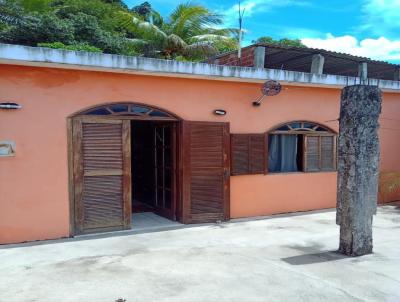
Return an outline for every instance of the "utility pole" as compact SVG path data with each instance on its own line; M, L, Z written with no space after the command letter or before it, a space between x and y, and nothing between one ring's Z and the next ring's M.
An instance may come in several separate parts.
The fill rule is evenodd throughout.
M238 38L239 42L238 43L238 60L240 66L241 58L241 53L242 35L242 29L244 13L245 13L245 8L241 9L241 3L240 0L238 5L239 23L239 29Z

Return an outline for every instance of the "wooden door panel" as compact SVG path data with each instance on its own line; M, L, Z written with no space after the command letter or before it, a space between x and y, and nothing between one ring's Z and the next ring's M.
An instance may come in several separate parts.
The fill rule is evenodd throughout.
M122 202L123 196L123 184L122 175L118 176L112 175L102 175L104 176L84 177L84 182L82 198L84 218L83 221L83 229L103 228L117 226L122 224L123 210L123 206Z
M182 153L183 159L183 221L186 223L197 223L212 222L229 219L229 124L225 123L199 122L183 122L183 130L182 141L183 149Z
M74 169L75 207L75 234L94 232L106 229L121 229L130 227L131 211L131 197L130 152L130 121L92 119L88 120L81 118L73 121Z
M155 212L159 215L174 220L176 219L175 184L175 177L176 171L175 167L176 161L175 156L176 146L175 148L176 140L176 125L169 123L158 123L155 127L155 133L154 146L156 155L155 160L156 188L156 205Z

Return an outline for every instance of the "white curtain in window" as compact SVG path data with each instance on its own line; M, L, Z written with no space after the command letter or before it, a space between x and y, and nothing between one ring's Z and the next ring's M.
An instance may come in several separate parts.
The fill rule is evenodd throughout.
M268 156L268 168L269 172L294 172L298 171L297 157L298 147L298 135L269 135Z

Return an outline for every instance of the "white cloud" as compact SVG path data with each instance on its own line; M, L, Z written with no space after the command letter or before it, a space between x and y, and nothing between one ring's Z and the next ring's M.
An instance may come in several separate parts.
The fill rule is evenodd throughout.
M325 38L303 38L302 41L307 47L317 48L346 53L358 56L368 57L377 60L394 61L400 61L400 40L390 40L384 37L382 37L375 39L368 38L360 41L355 37L348 35L336 37L331 34L327 34Z
M398 37L400 28L400 0L365 0L362 8L363 18L363 23L360 30L368 31L377 35L381 35Z

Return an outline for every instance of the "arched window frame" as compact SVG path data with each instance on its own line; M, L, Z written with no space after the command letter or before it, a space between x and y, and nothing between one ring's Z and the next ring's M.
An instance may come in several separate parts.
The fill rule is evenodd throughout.
M271 135L298 135L302 141L301 143L302 149L298 151L301 158L301 166L298 171L292 171L295 172L321 172L336 171L337 167L337 133L326 126L310 121L293 121L281 124L273 128L268 133L268 151L267 166L270 166L270 148L269 144ZM288 171L275 171L271 172L269 167L268 170L269 173L284 173Z
M157 107L146 105L139 103L122 102L120 103L110 103L99 105L93 107L87 108L73 115L74 116L82 116L96 118L96 117L107 118L129 119L148 120L154 120L177 121L181 119L173 114L163 109Z
M332 135L332 134L336 135L335 131L321 124L309 121L290 121L292 122L287 122L274 127L267 133L270 134L308 134L315 133L323 135ZM286 127L288 130L281 130Z

